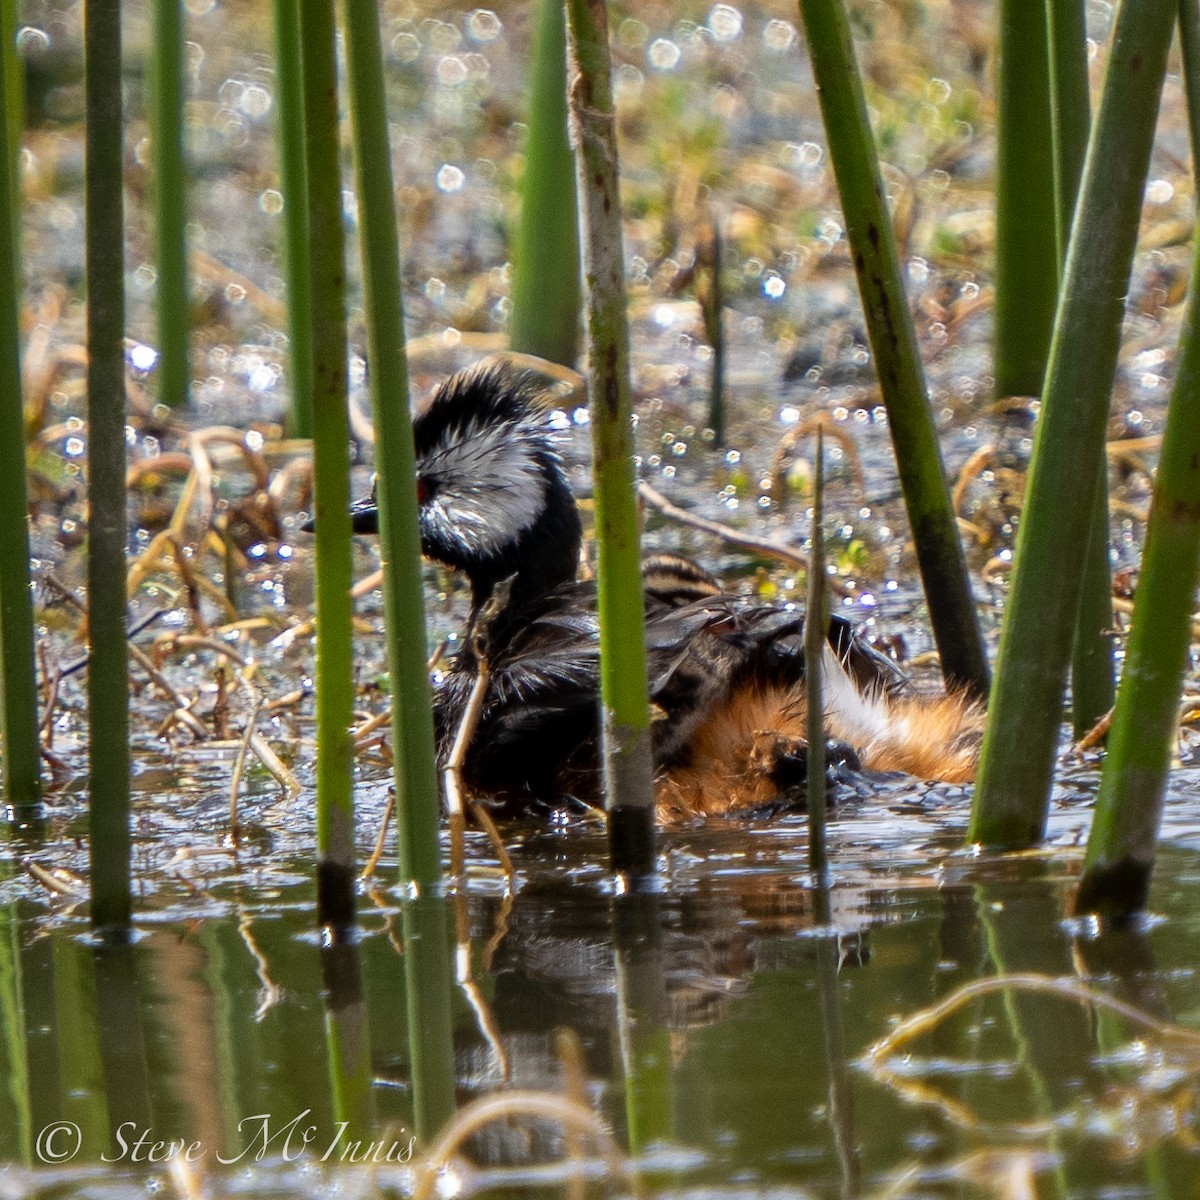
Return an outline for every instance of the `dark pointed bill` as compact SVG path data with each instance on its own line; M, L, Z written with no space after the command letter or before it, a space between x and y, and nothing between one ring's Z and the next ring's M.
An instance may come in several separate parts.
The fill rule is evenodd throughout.
M373 496L366 496L352 503L350 511L352 532L356 534L378 534L378 510ZM311 533L315 531L315 517L311 517L300 526L301 531Z

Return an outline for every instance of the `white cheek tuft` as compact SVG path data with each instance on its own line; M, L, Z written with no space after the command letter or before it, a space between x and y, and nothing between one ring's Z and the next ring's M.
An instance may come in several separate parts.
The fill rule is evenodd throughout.
M510 422L498 425L470 424L459 431L459 439L428 454L422 467L423 473L435 486L431 509L442 517L469 552L485 554L503 549L534 524L545 509L547 484L544 467L534 453L541 448L541 430L524 431ZM536 432L536 440L528 436Z

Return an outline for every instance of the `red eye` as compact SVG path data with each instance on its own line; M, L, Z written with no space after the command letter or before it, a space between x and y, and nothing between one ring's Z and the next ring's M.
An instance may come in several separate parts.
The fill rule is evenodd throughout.
M428 501L430 494L430 487L426 480L422 477L418 477L417 482L417 494L418 502L421 506Z

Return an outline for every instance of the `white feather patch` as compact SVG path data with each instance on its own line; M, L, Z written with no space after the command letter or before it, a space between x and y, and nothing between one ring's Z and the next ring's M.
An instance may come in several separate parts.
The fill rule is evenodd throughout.
M864 748L875 742L897 736L897 718L882 691L868 692L859 689L829 644L824 643L822 659L822 698L824 714L829 726L828 733L853 745Z
M534 455L540 444L542 430L523 430L517 422L494 424L471 422L457 430L456 439L424 456L422 473L436 485L430 507L439 513L468 549L485 553L513 542L537 521L544 509L547 486L544 468Z

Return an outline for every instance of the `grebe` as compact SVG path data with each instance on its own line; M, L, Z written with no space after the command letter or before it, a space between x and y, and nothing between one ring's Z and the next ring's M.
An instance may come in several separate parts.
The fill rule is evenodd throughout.
M471 607L466 637L433 696L440 755L447 755L478 672L472 631L485 616L489 687L466 760L465 782L473 792L510 810L562 807L570 798L598 799L599 655L594 583L576 579L582 535L578 511L538 390L530 376L491 361L447 378L414 422L421 542L426 557L462 572L471 586ZM804 617L794 608L727 595L705 570L679 555L653 555L644 560L646 636L658 815L662 821L747 812L787 798L805 776ZM825 728L837 755L853 766L955 783L973 780L982 728L982 709L962 696L916 696L895 666L857 637L844 617L831 618L823 663ZM376 532L378 511L370 498L353 506L355 532Z

